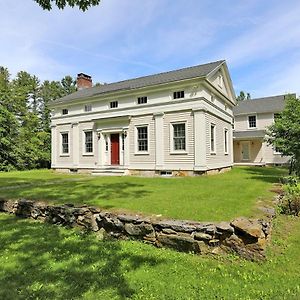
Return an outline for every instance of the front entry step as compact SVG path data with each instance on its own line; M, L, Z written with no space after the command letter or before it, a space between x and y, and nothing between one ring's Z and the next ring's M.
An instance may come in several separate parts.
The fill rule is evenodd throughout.
M121 167L117 168L115 167L106 167L108 168L104 168L94 169L91 174L91 175L98 176L124 176L125 174L126 169Z

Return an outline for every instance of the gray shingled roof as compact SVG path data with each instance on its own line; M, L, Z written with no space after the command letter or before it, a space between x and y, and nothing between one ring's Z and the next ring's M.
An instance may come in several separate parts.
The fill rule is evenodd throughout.
M285 95L277 95L279 96L274 96L262 98L240 101L236 107L234 107L234 115L246 114L251 113L260 113L275 112L279 112L283 110L285 105L284 98L285 100Z
M264 130L253 130L249 131L234 131L233 134L233 138L235 139L252 138L263 138L265 135L266 131Z
M53 103L63 103L75 100L87 98L112 92L135 89L154 85L166 83L188 79L199 77L205 77L211 73L214 70L225 62L223 59L219 61L213 62L192 67L151 75L127 80L103 85L81 90L54 101Z

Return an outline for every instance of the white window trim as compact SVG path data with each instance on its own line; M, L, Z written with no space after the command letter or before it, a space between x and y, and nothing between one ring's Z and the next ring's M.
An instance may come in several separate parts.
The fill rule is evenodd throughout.
M94 149L95 145L94 140L95 142L95 137L94 133L92 129L84 129L82 132L82 156L94 156ZM85 145L85 133L87 132L92 132L92 143L93 151L91 152L86 152Z
M109 101L108 106L109 109L114 109L112 110L117 109L119 108L119 100L111 100L113 101ZM111 103L114 103L112 102L117 102L117 107L111 107Z
M247 128L250 130L254 130L258 128L258 121L257 114L251 114L247 115ZM249 124L249 117L251 116L255 116L256 120L256 127L250 127Z
M187 146L188 144L188 135L187 120L183 120L183 121L170 122L170 154L174 155L175 154L184 154L184 155L188 154ZM174 129L173 125L177 125L178 124L185 124L185 150L175 150L174 147Z
M70 155L70 131L69 131L65 130L67 131L62 131L58 132L60 133L59 143L60 141L60 156L63 157L69 157ZM68 134L68 153L63 153L62 146L62 134Z
M224 154L227 155L229 154L229 129L226 127L225 126L223 132L224 142L223 140L224 144ZM227 147L227 151L226 152L225 141L226 140ZM227 132L227 135L224 133Z
M135 125L134 134L134 148L135 150L134 155L147 155L151 154L149 152L150 143L149 142L149 124L138 124L140 125ZM142 128L140 127L147 127L147 142L148 150L146 151L139 151L138 148L138 128Z
M214 123L210 123L209 132L209 139L210 137L209 141L210 153L212 155L216 155L217 151L216 153L216 124ZM211 147L211 127L214 126L214 149L212 152Z

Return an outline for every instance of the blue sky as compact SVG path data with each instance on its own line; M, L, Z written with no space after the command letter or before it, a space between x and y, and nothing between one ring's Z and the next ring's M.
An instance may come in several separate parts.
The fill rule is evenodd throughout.
M236 93L243 90L251 93L252 97L266 96L290 92L300 92L300 0L273 0L102 0L101 4L83 13L77 9L44 11L32 0L0 0L0 65L7 67L14 76L18 70L25 70L43 79L58 80L68 74L75 77L77 73L83 72L92 76L94 82L112 82L190 66L226 58Z

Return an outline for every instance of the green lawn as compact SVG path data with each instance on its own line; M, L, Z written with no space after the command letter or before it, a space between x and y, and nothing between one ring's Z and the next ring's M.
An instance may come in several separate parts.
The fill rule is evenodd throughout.
M233 257L204 257L181 253L165 249L158 249L146 244L132 241L114 242L99 242L92 234L84 235L61 227L18 218L0 213L0 299L10 300L27 299L132 299L181 299L226 299L230 300L241 299L270 299L274 300L295 299L300 299L300 218L280 216L275 223L272 239L273 244L268 253L268 261L260 264L246 261Z
M274 168L250 167L240 167L226 173L217 175L196 177L174 178L109 177L95 177L84 175L65 175L46 170L0 173L0 198L23 198L48 201L54 203L73 203L77 205L84 204L93 205L112 210L126 210L182 219L189 219L203 221L209 221L230 220L238 216L245 216L250 217L257 214L258 200L265 201L271 200L273 195L270 191L272 184L278 182L278 178L286 173L286 169Z

